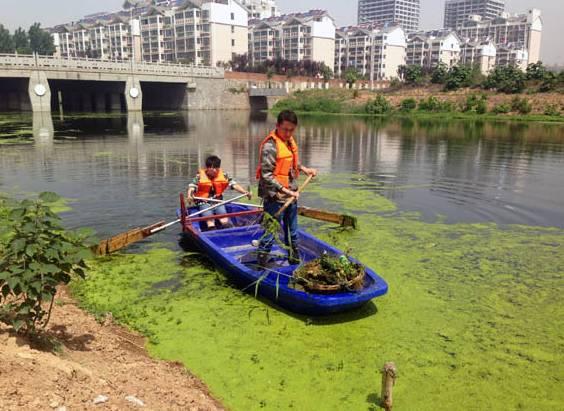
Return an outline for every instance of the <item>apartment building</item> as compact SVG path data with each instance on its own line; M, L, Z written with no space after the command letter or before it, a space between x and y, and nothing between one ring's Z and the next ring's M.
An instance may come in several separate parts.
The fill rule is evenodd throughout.
M181 62L202 65L215 65L229 62L235 54L245 54L248 50L248 9L236 0L168 0L155 2L126 2L127 9L112 13L100 13L86 17L77 24L58 26L50 30L58 47L58 52L61 56L82 57L92 57L104 59L130 59L134 56L145 61L156 62ZM135 37L140 36L140 44L136 44Z
M519 67L524 72L531 61L527 50L523 48L517 48L510 46L501 46L497 48L496 65L500 66L504 66L511 65Z
M389 80L398 77L398 67L406 64L406 53L407 41L405 32L399 25L388 25L364 24L364 25L344 27L340 28L336 31L335 46L335 66L334 71L335 75L341 77L348 68L355 68L359 74L373 80Z
M497 62L497 49L495 45L492 41L476 42L468 41L461 44L460 62L461 64L475 66L479 67L481 73L485 75L489 74L494 68Z
M418 65L427 68L432 68L442 64L451 67L459 63L461 50L461 42L460 38L454 31L448 30L435 30L433 31L413 33L408 36L406 58L407 65Z
M358 24L372 23L379 24L395 24L399 25L407 32L413 32L419 30L420 14L420 0L358 0Z
M256 19L262 19L279 16L280 14L278 7L276 4L275 0L241 0L241 4L246 7L249 11L249 19L253 20Z
M283 15L266 19L249 21L249 57L252 65L257 65L267 60L282 59L293 61L299 61L306 60L325 63L330 68L334 67L335 51L335 33L336 29L334 21L325 10L311 10L307 12Z
M444 27L448 29L455 29L461 25L472 15L478 15L485 19L493 19L501 15L505 9L505 0L447 0L445 4L444 21Z
M528 63L537 63L540 59L540 53L543 24L541 16L541 11L537 9L530 9L527 14L511 15L504 13L500 16L493 19L486 20L479 16L471 16L456 29L461 38L468 39L472 41L486 41L490 40L499 48L500 46L507 47L517 50L527 50Z

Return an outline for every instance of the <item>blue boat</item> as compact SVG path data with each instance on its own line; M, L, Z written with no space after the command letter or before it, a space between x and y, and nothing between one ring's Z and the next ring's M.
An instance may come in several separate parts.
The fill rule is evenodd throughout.
M287 252L276 244L271 251L272 258L267 267L257 267L257 243L265 231L259 223L262 210L255 207L238 204L226 204L227 214L215 218L229 217L234 227L210 231L204 231L206 217L187 217L192 213L199 211L195 208L186 208L181 194L181 208L176 211L181 222L183 233L240 287L255 292L291 312L309 315L327 315L346 311L359 307L374 298L385 294L388 289L387 283L367 266L363 287L357 291L345 291L329 294L312 293L296 288L291 279L293 273L299 266L287 263ZM341 256L343 252L299 229L299 249L301 258L304 263L320 257L324 251L330 255ZM352 258L351 262L360 263Z

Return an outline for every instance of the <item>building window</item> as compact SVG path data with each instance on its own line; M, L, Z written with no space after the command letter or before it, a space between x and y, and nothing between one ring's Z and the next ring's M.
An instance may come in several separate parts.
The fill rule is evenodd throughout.
M235 33L235 26L232 25L231 28L231 33Z
M231 42L231 43L234 48L235 44L235 39L232 39Z
M232 12L231 15L231 20L235 20L235 13Z

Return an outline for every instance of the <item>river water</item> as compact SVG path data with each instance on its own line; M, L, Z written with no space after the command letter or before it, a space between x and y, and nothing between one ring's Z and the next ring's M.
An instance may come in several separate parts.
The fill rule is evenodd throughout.
M376 409L379 393L378 370L385 361L395 360L401 373L396 390L396 409L562 409L564 307L561 301L564 270L564 126L555 124L435 120L394 120L338 117L303 117L297 134L303 164L320 169L320 179L302 197L303 204L358 214L362 228L355 233L305 220L301 223L315 234L340 247L353 249L353 254L379 272L390 283L390 293L359 311L329 319L302 318L279 310L233 288L204 258L180 251L177 228L130 249L136 252L94 265L90 280L75 287L80 300L93 311L112 311L115 317L152 337L148 348L157 356L180 361L208 383L213 393L232 409ZM194 112L133 115L59 117L7 115L0 116L0 139L18 144L0 144L0 191L18 196L52 190L69 199L72 210L61 215L68 227L93 227L102 238L135 226L174 219L178 196L210 153L220 155L223 167L243 185L256 185L254 178L258 144L273 125L273 117L245 112Z

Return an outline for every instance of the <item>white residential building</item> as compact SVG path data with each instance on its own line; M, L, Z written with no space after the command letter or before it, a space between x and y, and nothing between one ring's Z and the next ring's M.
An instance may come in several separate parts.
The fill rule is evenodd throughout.
M486 41L491 40L498 48L501 46L527 51L528 59L528 63L537 63L540 59L540 53L543 24L540 10L536 9L531 9L527 14L511 15L504 13L497 18L486 20L479 16L472 16L458 27L457 31L461 38L473 41Z
M229 62L235 54L245 54L248 50L248 9L236 0L164 0L153 3L144 1L130 2L128 9L113 13L99 13L89 16L78 24L61 26L51 29L60 56L84 57L86 56L104 59L128 59L134 58L154 62L182 62L203 65L215 65ZM140 35L140 45L136 41L136 35Z
M291 61L308 61L322 62L330 68L334 68L335 48L335 33L336 29L334 21L325 10L311 10L303 13L295 13L259 20L253 20L249 22L249 57L252 65L257 65L267 60L284 59Z
M497 48L496 65L501 66L513 65L518 67L523 71L525 71L530 61L529 55L527 50L523 48L516 48L509 46L501 46Z
M249 19L253 20L256 19L262 19L279 16L280 14L278 7L276 4L275 0L241 0L241 4L246 7L249 11Z
M458 35L454 31L446 30L436 30L434 31L413 33L409 35L407 43L407 54L406 61L407 65L418 65L427 68L432 68L442 64L446 65L449 68L459 63L461 50L461 41Z
M487 75L496 66L497 48L491 41L479 42L473 42L469 41L462 44L461 47L460 63L466 65L479 66L481 74Z
M335 75L340 77L351 67L357 70L361 75L373 80L388 80L398 77L398 67L406 64L406 51L407 43L405 31L399 25L385 25L367 24L358 26L343 27L337 30L335 42Z

